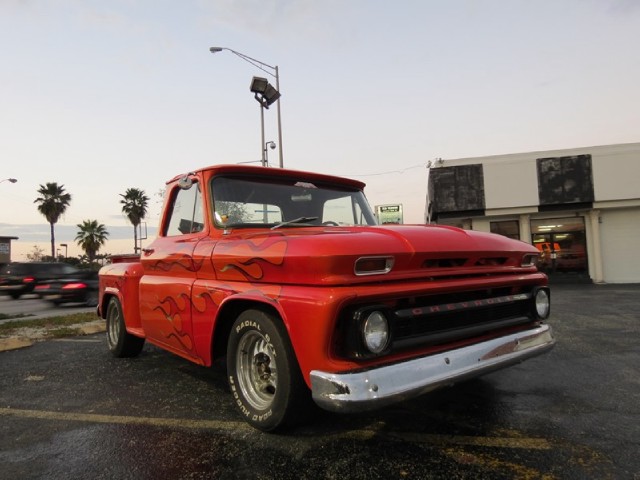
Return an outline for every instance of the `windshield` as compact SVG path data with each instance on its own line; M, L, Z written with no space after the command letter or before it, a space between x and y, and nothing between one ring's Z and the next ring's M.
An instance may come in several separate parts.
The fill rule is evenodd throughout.
M223 176L214 178L211 183L212 196L214 205L214 217L216 225L222 227L261 227L280 228L316 225L346 226L359 225L375 225L376 221L362 191L333 184L329 185L315 184L290 178L271 178L259 179L243 177L229 177Z

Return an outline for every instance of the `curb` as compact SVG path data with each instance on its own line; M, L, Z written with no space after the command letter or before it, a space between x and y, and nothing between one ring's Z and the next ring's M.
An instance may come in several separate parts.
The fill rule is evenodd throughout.
M49 340L51 339L44 336L37 336L34 338L20 335L14 337L0 338L0 352L24 348L31 346L36 342ZM87 323L73 325L67 326L70 328L75 328L79 332L77 336L81 336L94 334L104 332L106 331L106 325L104 320L100 319L95 321Z
M0 352L5 351L18 349L28 347L35 343L34 341L26 337L10 337L6 338L0 339Z

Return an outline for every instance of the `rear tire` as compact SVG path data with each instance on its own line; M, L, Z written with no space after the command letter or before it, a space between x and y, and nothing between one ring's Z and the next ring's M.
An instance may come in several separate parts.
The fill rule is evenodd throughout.
M233 325L228 339L227 358L227 368L229 385L236 405L245 421L257 429L268 432L293 426L305 418L311 403L310 392L303 379L286 331L281 322L272 315L259 310L248 310L239 315Z
M94 307L98 305L98 291L96 290L91 290L86 293L85 298L85 305L89 307Z
M107 342L109 350L114 356L119 358L134 357L140 353L144 345L145 339L129 334L126 330L121 304L117 298L114 297L110 299L107 310L106 323Z

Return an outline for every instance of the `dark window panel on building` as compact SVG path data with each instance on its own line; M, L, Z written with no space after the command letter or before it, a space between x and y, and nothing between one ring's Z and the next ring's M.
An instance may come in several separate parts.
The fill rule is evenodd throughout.
M540 206L548 206L572 204L591 204L594 200L594 194L591 155L579 155L575 156L559 157L537 159L537 164L539 199Z
M491 233L499 234L510 238L520 240L520 235L519 222L516 220L510 220L508 221L502 221L490 222L490 229Z
M483 168L481 164L434 168L430 170L429 183L430 190L433 194L433 211L436 218L442 214L450 214L467 212L476 212L480 215L484 215L485 203Z

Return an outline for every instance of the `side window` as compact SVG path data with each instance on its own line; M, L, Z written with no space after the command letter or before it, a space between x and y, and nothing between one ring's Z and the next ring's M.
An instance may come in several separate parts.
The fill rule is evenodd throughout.
M67 264L61 264L62 266L62 272L60 272L64 275L68 275L73 274L77 272L77 269Z
M175 189L172 204L170 208L170 217L166 228L165 235L170 236L185 235L202 231L204 227L204 221L202 203L202 197L199 183L194 182L189 189Z
M37 269L39 270L36 275L53 277L61 275L65 273L64 267L66 264L61 263L57 264L44 264L41 268Z
M325 202L323 210L322 222L333 222L342 225L355 225L366 224L362 211L357 203L353 202L351 196L345 196L338 198L332 199Z

